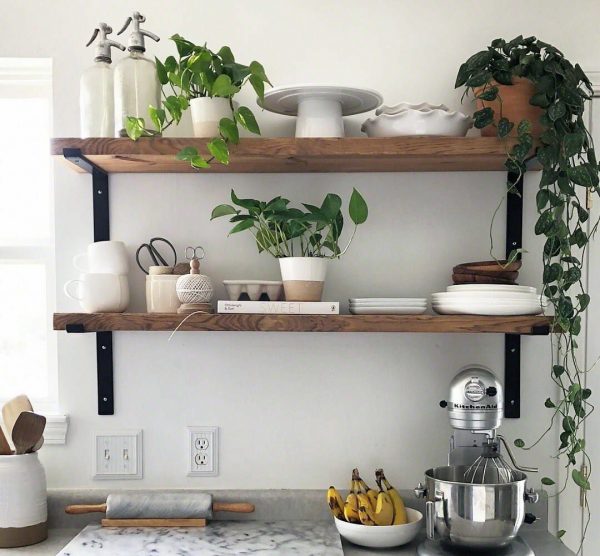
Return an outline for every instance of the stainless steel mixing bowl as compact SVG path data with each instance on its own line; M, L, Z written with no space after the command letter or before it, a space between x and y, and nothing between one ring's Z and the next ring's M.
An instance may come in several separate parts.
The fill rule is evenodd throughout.
M473 484L465 482L465 472L469 466L444 466L427 470L425 488L421 485L414 490L418 497L426 497L426 516L427 536L431 539L436 538L451 545L472 548L488 548L504 546L514 539L525 517L524 501L537 502L538 496L532 489L526 490L526 475L519 471L514 471L516 480L512 482L501 482L496 470L491 468L486 469L485 484Z

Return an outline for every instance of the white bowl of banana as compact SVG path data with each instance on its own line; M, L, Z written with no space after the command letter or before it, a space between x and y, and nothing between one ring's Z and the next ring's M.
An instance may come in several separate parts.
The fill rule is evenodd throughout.
M388 482L382 469L378 469L375 473L378 490L371 489L360 476L357 468L352 471L351 489L345 501L334 486L330 486L327 492L327 502L334 519L337 530L342 537L357 545L374 548L390 548L410 543L418 534L421 528L423 516L419 511L406 507L398 491Z
M334 517L336 527L340 535L354 544L366 547L377 548L390 548L410 543L418 534L421 528L421 523L423 516L420 512L411 508L406 508L408 523L399 525L379 526L371 526L360 523L351 523Z

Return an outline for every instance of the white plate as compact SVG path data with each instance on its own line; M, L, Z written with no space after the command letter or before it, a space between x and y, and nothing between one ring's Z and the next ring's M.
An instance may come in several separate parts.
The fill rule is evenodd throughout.
M440 292L432 294L432 299L444 300L463 299L484 300L484 299L501 301L508 300L540 300L540 295L529 292L472 291L453 291L451 292ZM547 300L544 295L541 299Z
M427 303L358 303L351 303L347 306L354 309L376 309L379 307L396 307L399 309L403 309L404 307L417 308L415 307L427 308Z
M376 302L354 303L350 302L349 306L362 307L366 307L389 306L396 306L400 307L407 306L427 306L427 301L417 301L415 302Z
M464 291L464 292L468 291L503 292L524 292L537 293L537 289L535 287L515 285L493 284L460 284L456 285L447 286L447 292Z
M538 297L530 299L497 299L489 298L482 299L464 298L442 299L432 298L432 304L446 304L450 305L454 304L469 305L477 305L504 306L510 306L522 304L526 304L547 307L549 303L545 300L541 301Z
M363 303L394 303L398 302L421 303L426 303L428 299L424 298L350 298L349 302L354 304Z
M350 306L349 310L351 314L360 315L387 314L409 315L412 314L422 314L427 310L426 306L411 307L407 306L403 307L395 306L397 307L362 307Z
M423 515L420 512L411 508L406 508L408 520L407 524L400 525L380 526L367 526L360 524L354 524L334 518L336 527L340 535L349 541L357 545L375 548L389 548L406 544L412 541L418 534L422 526Z
M494 304L478 302L478 303L471 302L469 303L433 303L432 307L434 311L440 314L454 314L477 315L500 316L535 315L542 313L542 308L537 304L527 302L506 304Z
M265 92L262 107L269 111L285 115L296 116L299 102L308 99L313 99L339 102L342 107L342 116L363 113L377 108L383 102L383 97L379 92L369 89L329 85L300 84L273 88Z

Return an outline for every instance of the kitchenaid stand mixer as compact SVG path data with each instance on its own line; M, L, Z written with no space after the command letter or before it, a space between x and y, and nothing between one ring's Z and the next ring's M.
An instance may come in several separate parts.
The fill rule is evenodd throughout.
M418 547L417 553L423 556L476 553L490 555L525 556L534 554L523 540L516 536L522 522L532 523L536 518L524 510L524 502L537 502L538 496L533 489L526 489L526 472L537 472L537 468L520 466L516 461L507 442L497 431L502 423L504 406L502 385L488 368L472 365L462 369L451 382L448 399L439 403L441 407L447 408L450 423L454 431L450 439L448 466L426 470L426 485L419 484L414 493L426 499L426 512L427 540ZM511 464L502 457L501 448L505 449Z

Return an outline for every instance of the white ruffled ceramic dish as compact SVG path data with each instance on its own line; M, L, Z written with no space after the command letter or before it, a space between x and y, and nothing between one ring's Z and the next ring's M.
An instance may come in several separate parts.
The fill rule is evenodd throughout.
M385 114L393 115L408 110L415 110L425 112L433 110L438 110L449 111L449 108L443 104L436 105L425 102L414 104L406 102L402 102L391 106L383 105L376 110L376 115Z
M460 112L451 112L437 109L428 111L408 110L395 114L383 114L366 120L360 129L370 137L422 136L436 136L463 137L472 126L473 122L472 118Z
M223 282L230 300L237 301L243 296L247 296L248 300L255 301L261 300L261 297L267 296L269 301L277 301L283 299L283 282L279 281L242 280L241 280L224 280Z

